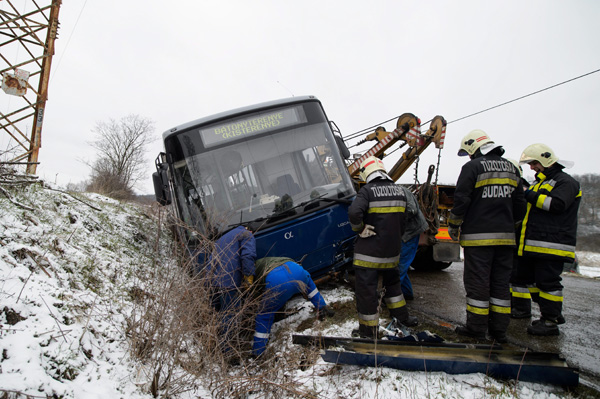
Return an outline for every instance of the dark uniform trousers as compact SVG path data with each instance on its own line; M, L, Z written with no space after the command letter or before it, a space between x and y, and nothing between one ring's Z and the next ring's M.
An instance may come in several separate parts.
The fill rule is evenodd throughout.
M563 270L563 260L557 260L547 259L536 257L524 256L518 258L519 266L513 276L511 285L512 301L512 305L514 310L520 313L531 313L531 301L538 303L542 317L548 320L555 321L562 313L563 296L561 280L560 276Z
M490 332L506 332L510 321L510 307L511 301L510 282L513 260L514 248L510 246L465 246L464 251L464 283L467 300L467 325L473 332L485 333L488 328Z
M383 299L385 304L389 311L391 317L395 317L401 322L408 318L408 312L401 288L400 274L397 266L389 269L372 269L359 267L355 267L355 291L357 308L359 315L359 331L368 336L377 336L379 313L378 280L381 275L383 286L385 290Z

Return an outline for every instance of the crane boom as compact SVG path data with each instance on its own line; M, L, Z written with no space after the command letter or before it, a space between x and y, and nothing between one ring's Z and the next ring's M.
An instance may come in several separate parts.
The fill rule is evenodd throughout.
M399 161L389 170L388 175L396 182L406 171L410 166L431 143L435 143L435 147L439 149L443 149L447 122L443 117L438 115L432 121L428 130L424 135L420 135L411 139L409 142L410 147L403 153Z
M402 139L409 142L413 136L417 136L420 129L420 120L414 114L406 113L400 116L397 122L397 127L393 132L388 132L382 127L377 128L375 132L367 136L360 144L370 140L374 140L378 143L359 158L355 160L352 164L348 166L348 171L352 177L356 177L359 173L360 165L365 159L371 156L382 157L385 150L389 148L397 142Z

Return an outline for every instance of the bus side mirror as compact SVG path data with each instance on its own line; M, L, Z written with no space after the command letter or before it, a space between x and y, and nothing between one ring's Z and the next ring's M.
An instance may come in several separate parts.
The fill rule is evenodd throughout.
M341 137L339 136L334 136L337 145L341 155L342 155L345 160L349 159L351 154L345 143Z
M162 206L168 205L172 202L170 189L167 170L167 164L159 162L158 157L156 163L157 171L152 174L153 183L154 187L156 201Z

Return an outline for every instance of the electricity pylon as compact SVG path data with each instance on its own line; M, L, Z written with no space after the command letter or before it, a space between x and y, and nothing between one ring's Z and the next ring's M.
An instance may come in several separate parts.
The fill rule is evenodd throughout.
M9 134L5 141L10 142L10 148L0 149L0 164L26 165L26 173L35 174L37 169L45 107L48 96L48 87L52 58L59 25L58 18L61 0L45 0L46 5L40 6L45 1L35 0L26 0L19 2L12 0L0 0L0 73L2 81L2 92L0 98L7 103L6 107L0 104L0 135Z

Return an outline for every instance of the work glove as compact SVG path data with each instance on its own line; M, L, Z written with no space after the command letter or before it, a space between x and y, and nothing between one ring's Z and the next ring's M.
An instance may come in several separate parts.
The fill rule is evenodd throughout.
M326 317L332 317L335 315L335 311L330 307L329 306L325 306L324 308L318 310L318 318L319 320L323 320Z
M537 192L536 192L532 190L526 190L524 194L526 201L530 203L535 203L537 200Z
M242 289L245 290L249 289L253 283L254 281L254 276L252 275L247 275L249 276L244 275L243 278L242 285Z
M451 238L456 241L460 240L459 239L459 227L449 226L448 229L448 233Z
M362 238L367 238L376 235L375 231L374 230L374 226L370 225L367 224L359 235Z

